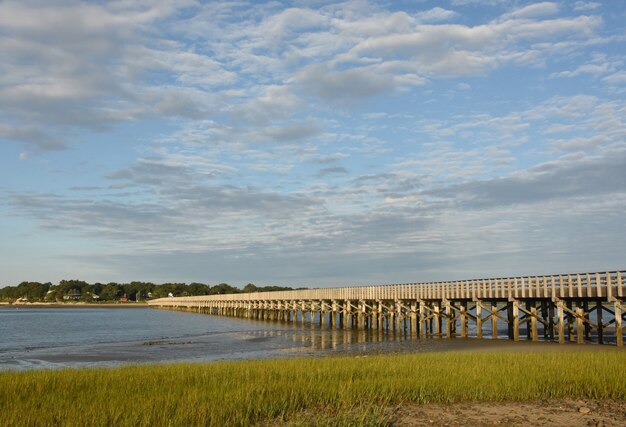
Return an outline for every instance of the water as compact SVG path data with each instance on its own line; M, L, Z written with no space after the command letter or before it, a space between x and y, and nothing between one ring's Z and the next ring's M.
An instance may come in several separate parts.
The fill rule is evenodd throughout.
M101 366L113 366L121 364L184 361L195 362L226 359L231 360L338 354L366 354L380 352L459 350L478 347L507 345L507 341L460 339L434 339L414 340L374 331L340 330L298 325L141 308L0 308L0 370Z

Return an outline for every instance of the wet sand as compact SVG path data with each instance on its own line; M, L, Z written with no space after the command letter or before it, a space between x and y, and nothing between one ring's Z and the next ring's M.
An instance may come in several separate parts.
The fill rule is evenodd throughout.
M523 425L552 427L563 426L579 427L588 426L626 426L626 401L618 400L590 400L556 399L555 400L520 402L490 402L476 403L468 402L444 405L440 404L428 404L424 405L406 404L395 409L390 417L390 425L399 426L519 426Z

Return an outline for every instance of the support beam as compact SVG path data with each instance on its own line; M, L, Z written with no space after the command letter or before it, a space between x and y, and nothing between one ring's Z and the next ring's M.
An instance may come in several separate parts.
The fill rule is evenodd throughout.
M477 334L477 338L481 338L483 337L482 316L482 304L480 300L476 301L476 322Z
M497 315L498 311L497 306L497 302L492 300L491 305L491 323L492 339L497 339L498 337L497 322L498 318Z
M619 347L623 347L623 338L622 315L622 307L619 300L614 301L615 325L616 345Z

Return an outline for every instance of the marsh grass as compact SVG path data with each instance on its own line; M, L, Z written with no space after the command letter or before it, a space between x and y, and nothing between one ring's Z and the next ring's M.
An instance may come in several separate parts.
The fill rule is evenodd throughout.
M188 364L127 366L119 368L13 372L0 372L0 425L18 426L22 425L169 426L208 425L222 426L288 422L295 425L384 425L390 407L404 403L448 403L464 401L514 401L557 398L626 398L626 352L618 351L536 352L493 352L433 353L359 357L310 358Z

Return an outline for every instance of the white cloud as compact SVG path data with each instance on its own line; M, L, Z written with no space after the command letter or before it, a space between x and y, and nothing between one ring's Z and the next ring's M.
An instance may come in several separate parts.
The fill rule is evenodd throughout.
M589 11L597 9L601 7L601 3L596 2L584 1L576 1L574 5L574 10L577 11Z
M452 4L455 5L463 6L467 5L478 6L494 6L503 4L507 3L507 0L452 0Z
M612 85L621 85L626 84L626 72L624 71L618 71L604 78L603 80L608 83Z
M61 149L84 139L93 150L43 154L69 168L83 155L86 182L107 176L96 185L71 178L71 195L59 185L49 193L1 190L12 214L36 222L42 229L105 243L114 255L151 254L126 258L136 260L184 260L187 254L235 271L259 267L271 278L279 259L293 269L285 277L327 274L336 278L366 270L368 276L397 265L402 277L451 263L466 271L500 261L509 268L517 260L550 263L530 255L539 246L548 254L565 247L576 252L590 236L603 235L618 258L623 251L622 214L626 201L623 186L626 105L618 95L626 79L618 49L620 40L600 15L581 16L563 3L541 2L514 9L507 2L455 0L456 11L413 4L406 11L388 10L388 4L362 1L308 3L300 8L275 2L229 2L189 3L127 0L92 4L65 2L56 4L4 2L0 9L0 139L18 141L26 148L8 151L15 162L40 152ZM117 133L95 135L122 122L136 122ZM590 10L591 4L576 4L578 10ZM607 224L584 227L599 218ZM46 180L46 188L52 188L58 180ZM589 259L577 251L575 260Z
M510 12L503 14L500 19L504 20L529 19L553 15L559 12L559 4L554 2L542 2L540 3L536 3L516 9Z
M422 12L416 13L415 16L416 20L423 23L430 22L438 22L451 20L459 17L459 14L453 11L444 9L440 7L435 7L435 8Z
M603 64L585 64L581 65L572 71L565 71L551 74L550 78L551 77L555 78L566 77L574 77L578 76L582 74L589 74L597 77L601 75L611 71L613 69L610 63L605 63Z

